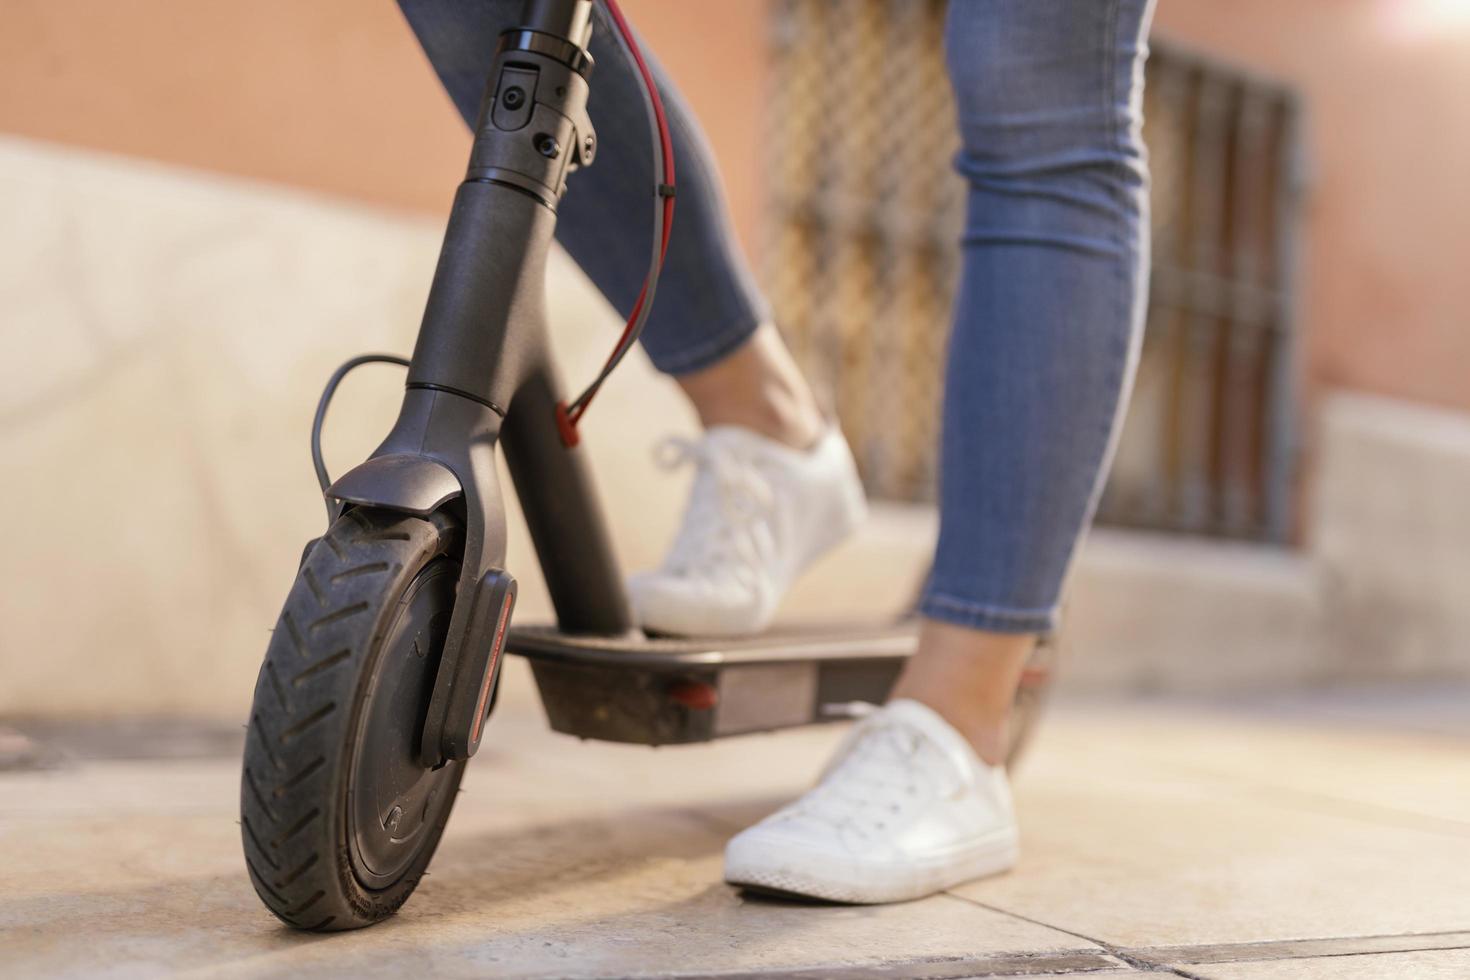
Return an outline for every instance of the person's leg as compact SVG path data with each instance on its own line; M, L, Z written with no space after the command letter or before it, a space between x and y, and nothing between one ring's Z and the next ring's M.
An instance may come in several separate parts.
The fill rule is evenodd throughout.
M713 160L692 114L657 64L651 62L670 123L677 166L678 201L668 254L642 344L657 368L676 377L707 430L702 442L677 455L698 467L683 520L661 567L631 576L628 589L638 623L649 631L719 635L754 633L768 625L789 585L804 568L854 530L864 510L861 486L844 438L825 418L773 325L732 236ZM653 173L640 77L615 40L599 5L591 47L595 60L588 110L601 142L594 165L572 176L559 210L556 238L621 314L631 310L646 272ZM400 5L459 111L473 124L500 32L516 23L523 0L400 0Z
M1022 667L1037 634L1054 628L1067 569L1096 506L1135 365L1146 298L1147 248L1145 152L1141 140L1141 86L1150 0L952 0L948 16L947 53L963 146L956 165L971 185L963 264L946 377L941 473L941 530L933 569L920 606L926 620L919 650L894 694L926 702L965 734L990 763L1004 759L1007 717Z
M675 220L657 296L642 338L645 349L658 369L675 376L706 426L737 425L796 448L812 444L823 429L822 413L775 328L731 231L713 158L693 114L658 63L646 52L667 111L677 164L678 198ZM653 191L653 176L640 76L624 56L599 5L591 47L595 61L588 110L599 135L599 153L594 165L572 176L558 215L556 238L623 317L631 311L646 272L649 198ZM473 126L501 31L515 25L525 0L400 0L400 5L458 111Z
M725 874L730 882L848 901L885 901L912 898L1009 867L1016 861L1016 829L1004 768L1006 720L1025 659L1038 635L1056 626L1060 595L1077 543L1091 518L1115 440L1140 341L1147 269L1146 172L1140 135L1142 71L1152 0L950 0L946 44L963 145L956 166L971 184L963 266L945 381L939 543L920 609L925 619L918 648L888 704L858 724L815 790L730 841Z
M762 324L745 343L709 367L676 376L676 380L696 410L703 428L736 427L754 431L789 448L805 449L817 443L829 426L808 384L774 325Z
M1007 754L1010 716L1023 671L1037 640L1034 634L979 630L925 617L921 622L918 648L901 674L890 696L892 700L913 699L930 707L966 738L981 759L991 765L1003 765Z

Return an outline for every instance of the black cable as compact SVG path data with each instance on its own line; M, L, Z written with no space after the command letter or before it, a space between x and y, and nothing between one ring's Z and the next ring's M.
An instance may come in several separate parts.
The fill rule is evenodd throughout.
M602 385L639 339L651 311L667 246L669 214L675 195L672 147L672 138L655 83L629 26L615 0L604 0L615 28L612 32L625 57L637 67L644 83L640 90L652 144L652 159L654 171L653 226L650 261L637 312L614 351L592 382L565 407L568 423L573 432L581 416Z
M311 451L313 464L320 487L324 494L332 483L324 461L321 449L321 435L328 407L338 387L347 374L358 367L370 363L391 363L406 367L411 363L406 359L395 355L383 354L365 354L352 358L341 365L330 377L320 397L311 429ZM329 522L336 519L337 514L331 500L326 500Z

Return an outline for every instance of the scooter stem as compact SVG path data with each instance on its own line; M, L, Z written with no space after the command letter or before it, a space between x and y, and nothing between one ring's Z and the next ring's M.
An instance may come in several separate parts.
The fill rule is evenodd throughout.
M521 27L503 33L480 111L466 177L457 192L409 371L403 407L391 433L370 459L330 486L328 496L345 503L408 511L422 516L446 506L465 521L464 555L459 587L422 741L425 762L467 758L478 746L478 727L467 717L499 667L496 636L504 627L485 597L499 593L505 574L505 520L495 465L495 445L501 441L563 631L617 635L633 628L628 601L582 450L561 444L554 410L563 393L546 344L545 264L567 175L594 160L598 143L587 112L592 0L528 0Z

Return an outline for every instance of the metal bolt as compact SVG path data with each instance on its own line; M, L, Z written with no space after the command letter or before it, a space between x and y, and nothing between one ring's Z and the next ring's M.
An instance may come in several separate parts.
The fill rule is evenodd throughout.
M506 107L513 110L518 108L524 104L526 95L523 89L513 86L505 91L502 100Z
M535 140L535 147L541 154L549 159L554 159L558 157L561 151L560 143L552 136L545 134L539 134Z

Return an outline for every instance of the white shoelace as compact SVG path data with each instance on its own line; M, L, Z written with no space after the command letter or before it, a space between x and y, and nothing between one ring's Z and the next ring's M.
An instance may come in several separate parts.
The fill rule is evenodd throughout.
M728 450L715 450L702 441L672 435L655 448L655 463L668 471L693 462L698 471L681 527L664 563L664 570L674 575L707 577L713 574L731 574L748 587L760 580L759 569L770 562L774 548L775 490L756 460L744 458Z
M843 752L816 787L782 813L788 818L814 820L838 832L848 828L864 839L907 817L914 809L929 802L940 788L917 758L928 746L925 737L911 726L898 721L881 720L876 722L862 721Z

